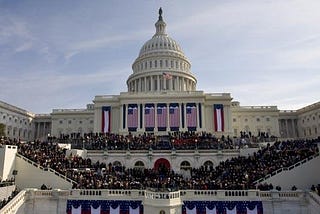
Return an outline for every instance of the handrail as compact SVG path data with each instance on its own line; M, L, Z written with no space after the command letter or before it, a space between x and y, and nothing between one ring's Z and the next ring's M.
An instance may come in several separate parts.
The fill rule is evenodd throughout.
M309 194L310 198L320 206L320 196L315 193L316 192L309 192Z
M308 157L292 165L287 167L283 167L276 170L268 174L264 177L257 180L252 183L255 184L255 185L264 181L273 176L282 172L283 171L288 171L293 169L317 157L318 155L319 157L319 153L315 153L317 154Z
M263 200L274 198L279 198L286 199L295 200L297 199L305 196L305 191L300 190L292 191L293 190L287 191L278 191L273 190L269 191L259 191L259 194L257 196L261 198Z
M77 184L77 182L58 172L51 168L46 168L35 162L18 153L17 152L16 156L21 158L30 164L42 170L42 171L46 171L56 175L65 180L73 184Z
M16 212L20 206L24 203L25 200L26 190L23 190L20 192L1 209L0 208L0 213L3 214L7 214L16 213Z
M125 190L117 189L119 190L103 189L73 189L68 192L69 194L69 198L74 198L79 199L83 198L87 199L100 197L103 198L107 198L114 197L119 198L119 196L123 197L138 198L142 200L144 199L153 200L174 200L178 199L185 200L192 199L194 200L204 198L216 198L228 200L234 199L241 200L248 200L254 198L259 198L262 200L268 200L272 198L282 198L288 200L296 200L305 196L305 191L300 190L292 191L261 191L256 189L242 190L180 190L171 192L165 191L139 190ZM319 198L317 202L320 203Z

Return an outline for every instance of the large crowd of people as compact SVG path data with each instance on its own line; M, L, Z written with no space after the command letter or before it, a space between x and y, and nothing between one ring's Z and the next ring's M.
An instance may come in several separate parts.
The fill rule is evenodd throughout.
M234 149L243 146L255 146L248 140L236 140L232 138L223 136L219 138L210 133L204 132L197 133L195 132L169 132L167 135L159 136L150 133L146 133L139 135L131 135L133 134L124 135L108 133L90 133L82 135L78 134L62 135L59 138L51 137L49 142L57 142L70 143L73 148L84 148L88 150L164 150L170 150L174 149L176 150L215 149Z
M190 176L185 176L165 167L161 167L157 170L144 168L128 168L110 163L95 162L78 156L66 156L66 149L61 149L55 141L43 142L38 141L25 143L11 142L18 145L19 153L46 168L51 168L75 181L73 188L100 189L143 189L147 188L172 190L183 189L199 189L203 190L220 189L238 189L261 188L263 191L274 187L270 184L255 186L254 181L264 177L277 169L284 167L288 167L312 155L319 153L317 144L318 140L302 140L275 142L273 145L268 145L252 155L247 157L241 156L223 161L218 166L204 166L190 169ZM122 150L128 146L138 147L148 149L158 141L163 138L152 135L147 135L136 137L130 135L124 136L112 134L106 135L90 135L89 138L85 137L84 139L96 139L91 142L94 143L99 142L93 148L105 149L105 147ZM176 135L166 136L165 139L169 138L170 142L183 141L183 145L188 144L192 149L209 139L214 139L209 135L200 135L181 133L177 133ZM216 143L223 142L223 148L230 144L227 138L211 141ZM174 146L181 144L177 142Z

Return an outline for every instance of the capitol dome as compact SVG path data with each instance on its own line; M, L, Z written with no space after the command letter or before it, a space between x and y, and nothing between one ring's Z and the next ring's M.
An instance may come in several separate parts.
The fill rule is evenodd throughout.
M144 44L140 50L139 55L132 66L133 72L129 77L127 81L128 92L143 92L176 91L196 91L196 84L197 80L190 70L192 65L184 54L179 44L173 39L166 34L166 24L163 20L161 7L159 10L159 18L155 25L156 29L156 32L153 37Z

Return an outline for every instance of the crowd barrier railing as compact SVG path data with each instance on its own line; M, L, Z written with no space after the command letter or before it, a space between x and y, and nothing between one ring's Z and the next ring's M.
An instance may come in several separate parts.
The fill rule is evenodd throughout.
M0 213L3 214L7 214L16 213L21 205L25 202L26 198L26 190L22 190L24 191L21 191L12 199L1 209L0 208Z
M33 161L20 154L17 153L16 156L22 159L35 167L36 167L42 170L42 171L46 171L50 173L54 174L59 177L73 184L77 184L78 183L73 180L58 172L50 168L48 168L44 167L37 163L36 163Z
M319 153L318 153L314 155L313 155L302 160L288 167L283 167L274 171L262 178L252 183L256 185L266 180L271 177L284 171L289 171L301 165L302 164L303 164L319 156Z

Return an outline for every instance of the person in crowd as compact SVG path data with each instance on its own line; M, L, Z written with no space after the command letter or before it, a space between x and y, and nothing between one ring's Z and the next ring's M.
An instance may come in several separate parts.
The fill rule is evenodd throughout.
M216 167L210 166L202 166L198 168L192 168L188 178L170 169L163 168L155 169L128 168L108 163L94 162L88 158L84 158L74 155L66 156L66 150L59 147L55 141L45 142L37 141L25 143L14 142L18 147L18 152L22 155L45 168L50 168L66 176L75 182L73 188L84 189L143 189L150 188L158 190L166 190L199 189L203 190L222 189L247 189L258 188L262 190L269 190L273 189L272 184L261 184L257 186L253 183L278 169L291 166L300 161L312 155L319 153L318 147L315 140L296 140L294 141L280 141L276 142L272 145L269 144L252 155L247 157L243 156L235 157L221 162ZM206 133L177 132L164 137L145 134L140 136L111 134L88 134L84 139L88 140L93 139L92 144L94 148L109 149L141 148L144 149L166 148L169 144L171 149L180 148L205 148L209 149L216 148L232 148L232 141L227 137L217 139L213 135ZM78 135L72 135L71 138L78 139Z

